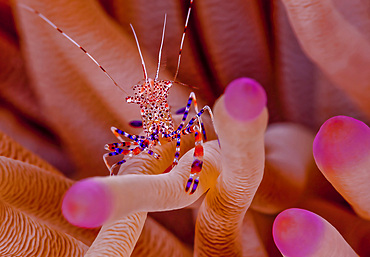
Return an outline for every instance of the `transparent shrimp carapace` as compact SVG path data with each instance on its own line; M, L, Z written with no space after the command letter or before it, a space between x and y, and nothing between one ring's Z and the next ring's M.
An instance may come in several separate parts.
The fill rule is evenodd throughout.
M144 135L133 135L114 127L110 128L120 142L106 144L105 149L110 152L103 155L103 160L112 176L116 167L125 163L128 158L144 152L159 160L160 155L155 152L155 146L160 145L160 140L172 141L176 140L176 150L172 164L167 170L171 169L178 164L180 155L180 144L182 135L193 134L195 138L195 142L194 157L189 176L185 186L185 191L192 195L195 192L199 184L199 175L202 169L204 152L203 147L203 141L205 137L205 132L201 117L204 112L208 111L213 122L213 115L209 106L205 106L199 111L194 91L190 93L182 118L181 122L177 128L175 128L168 101L169 91L175 82L178 75L185 36L193 3L193 0L190 0L190 3L181 40L176 72L173 80L162 80L158 79L165 33L166 21L166 14L165 16L159 53L157 70L154 79L149 78L147 72L136 34L132 25L130 24L138 49L141 60L144 77L143 81L133 86L134 95L126 97L127 103L139 104ZM36 10L24 4L19 4L19 6L37 15L71 42L79 48L98 66L115 85L127 94L116 82L108 72L100 65L98 61L81 46L47 18L42 14ZM123 156L121 160L111 165L107 159L112 156ZM196 115L186 122L192 102L195 109Z

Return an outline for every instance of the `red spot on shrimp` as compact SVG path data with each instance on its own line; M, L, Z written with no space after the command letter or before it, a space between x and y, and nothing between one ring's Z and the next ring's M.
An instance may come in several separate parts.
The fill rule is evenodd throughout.
M195 145L194 156L195 157L204 156L204 151L203 146L199 145L197 145L196 147Z

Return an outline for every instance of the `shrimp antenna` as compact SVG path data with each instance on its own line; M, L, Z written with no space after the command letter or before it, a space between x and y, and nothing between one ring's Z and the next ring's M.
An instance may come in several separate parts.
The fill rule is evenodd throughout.
M133 27L131 23L130 26L134 35L136 43L138 49L142 64L143 71L144 73L145 81L148 81L148 77L146 69L145 64L141 51L137 36Z
M26 5L19 3L17 5L22 8L27 10L37 15L38 16L52 27L62 34L62 35L81 50L98 66L105 74L114 84L117 87L127 95L129 94L121 87L118 84L104 68L97 61L94 57L93 57L81 46L69 36L63 32L63 31L47 18L42 14L36 10Z
M177 67L173 81L176 81L176 79L178 75L180 64L182 54L182 50L186 33L186 30L187 28L190 15L193 2L193 0L191 0L190 3L188 11L187 16L183 33L180 46L179 55L178 60Z
M157 70L155 78L156 81L158 79L160 67L161 61L162 50L164 42L165 30L166 24L167 14L165 14L163 27L161 43L159 51L158 64Z

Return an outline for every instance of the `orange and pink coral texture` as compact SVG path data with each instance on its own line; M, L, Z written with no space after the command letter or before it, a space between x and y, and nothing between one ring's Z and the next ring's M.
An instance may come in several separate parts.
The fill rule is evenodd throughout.
M143 130L131 126L129 122L141 119L139 107L125 103L125 96L86 55L38 16L19 7L18 3L28 5L46 16L96 58L125 91L131 94L132 88L143 76L139 54L129 24L134 25L151 78L156 70L164 16L168 14L160 78L172 79L175 73L180 42L189 1L183 0L89 0L0 0L0 256L307 256L370 256L370 72L370 32L369 0L321 0L245 0L225 1L195 0L185 42L178 81L190 86L176 85L170 89L169 103L176 123L182 118L175 112L185 106L190 92L195 90L200 107L207 104L213 108L218 140L209 117L204 119L209 141L205 143L204 164L199 187L193 195L186 194L184 188L193 158L194 136L183 137L180 163L170 173L162 174L174 159L175 143L166 143L156 149L163 156L159 161L144 153L128 160L121 168L118 176L110 177L102 159L105 144L117 141L109 127L114 126L133 134L139 134ZM98 228L83 228L76 225L96 224Z

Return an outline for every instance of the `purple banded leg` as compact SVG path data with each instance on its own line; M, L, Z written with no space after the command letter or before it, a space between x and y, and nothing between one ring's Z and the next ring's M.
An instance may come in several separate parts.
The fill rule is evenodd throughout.
M173 140L177 133L181 133L184 135L189 134L193 132L191 128L192 128L197 120L200 123L201 131L203 135L203 139L206 140L207 138L205 128L203 123L201 119L201 115L206 111L208 111L209 115L210 115L213 126L217 136L217 132L214 125L214 119L212 111L210 107L208 106L204 106L189 122L183 129L183 124L181 123L176 131L171 135ZM184 118L183 116L183 121L187 118L186 117ZM178 129L182 129L181 131ZM185 116L185 112L186 113L185 111L184 116ZM196 110L197 112L197 107Z
M189 194L193 194L196 190L199 184L199 175L195 174L191 174L190 173L189 178L186 184L185 191L185 193L186 191L187 193L192 185L192 189Z
M207 110L209 113L213 123L213 114L209 106L204 106L198 113L198 109L195 94L192 92L190 95L188 102L185 108L184 114L181 122L176 131L171 136L172 139L177 139L176 151L174 160L172 166L172 168L177 165L179 157L180 146L181 134L186 134L195 133L195 143L194 160L192 164L191 171L188 181L185 187L185 191L188 192L190 189L190 194L193 194L196 190L199 184L199 174L202 169L204 152L203 149L203 136L206 137L203 123L201 119L201 115ZM191 104L194 101L195 112L197 113L189 122L184 129L184 125L188 115ZM198 121L199 125L195 125L195 121Z
M112 176L115 174L113 173L115 168L125 163L127 161L124 159L121 160L111 166L111 168L109 168L110 174L110 176Z
M113 175L114 168L121 165L127 161L124 159L116 163L111 166L108 164L107 157L113 156L121 154L128 154L127 152L123 153L122 151L125 150L121 148L127 148L133 145L139 145L139 143L135 142L118 142L120 143L116 143L106 144L104 148L107 150L113 152L111 153L107 153L103 155L103 159L110 173L110 175ZM130 151L126 149L125 151Z
M214 119L212 111L210 107L206 105L193 117L185 127L184 130L185 130L194 125L197 120L199 121L200 120L201 127L204 128L204 124L202 127L202 123L200 119L202 114L207 110L211 118L212 123L215 130L214 121ZM217 130L216 133L217 135Z
M167 134L167 137L171 139L170 141L176 139L176 150L174 158L172 163L164 172L164 173L168 173L169 172L178 164L179 160L180 152L181 134L172 135ZM181 133L181 131L179 132Z
M173 141L180 134L189 134L193 132L188 130L190 129L188 128L192 125L193 125L195 120L198 119L200 126L201 126L204 137L206 137L205 132L203 132L203 130L204 126L200 116L201 116L207 108L209 112L213 123L213 115L211 109L207 106L203 107L201 111L199 113L195 94L193 93L195 92L191 92L186 106L183 115L182 120L177 129L171 134L169 136ZM192 118L192 121L190 126L188 125L187 124L186 129L183 129L185 124L185 122L188 116L190 108L192 102L194 102L195 113L196 111L197 115Z
M126 162L126 160L124 159L120 161L119 161L111 166L109 164L107 160L108 156L109 157L120 155L127 155L130 157L134 156L132 155L137 155L143 151L144 150L140 147L137 147L133 149L126 149L116 148L114 152L107 153L103 155L103 159L109 171L111 176L113 175L113 171L115 167L119 166Z
M174 159L172 164L172 168L176 166L178 164L179 160L180 151L181 135L183 131L183 128L189 112L191 104L193 101L196 113L198 113L198 108L195 94L193 93L195 92L191 92L183 115L181 123L171 136L172 140L176 138L176 151ZM198 119L201 125L202 122L199 116ZM189 131L184 132L186 133L191 133L190 129Z
M115 143L107 144L104 146L105 150L112 151L110 152L115 152L117 148L121 148L128 147L132 145L139 145L139 143L135 142L118 142L120 143Z
M172 168L176 166L177 165L179 161L180 151L181 135L180 133L176 135L176 150L174 158L172 165Z
M146 148L142 151L145 152L150 155L154 157L156 159L160 159L161 156L153 151L147 148Z
M213 124L214 119L213 118L213 114L209 106L204 106L189 122L179 133L186 134L195 133L195 142L194 159L191 168L191 172L188 180L185 187L185 190L187 193L190 189L190 194L193 194L196 190L199 184L199 173L201 172L203 164L203 158L204 154L203 145L203 137L206 137L203 123L200 118L203 113L207 110L209 113ZM200 126L195 125L197 120ZM179 129L180 127L183 123L179 125ZM184 113L186 113L186 108ZM197 107L196 110L197 112Z
M113 172L114 168L121 165L127 161L124 159L123 159L120 161L119 161L111 166L109 164L107 158L114 155L110 155L113 153L111 153L107 153L103 155L103 159L105 164L109 171L111 177L113 174L114 176ZM117 153L116 155L118 155ZM115 155L115 152L114 153Z
M122 142L116 143L106 144L104 148L109 151L111 151L111 153L107 153L103 155L103 158L104 162L110 173L110 175L113 175L113 172L114 168L126 162L124 159L116 163L111 166L109 164L107 158L111 156L122 155L126 155L130 153L130 150L126 149L122 149L122 148L129 147L132 145L139 145L139 143L134 141L135 142ZM120 130L116 129L117 128L112 127L112 132L114 129L119 131L120 133ZM121 140L122 139L117 137L117 138Z
M198 107L195 94L193 93L195 92L191 92L186 106L183 115L182 120L178 127L174 132L173 135L178 134L181 132L184 126L186 119L187 119L190 108L192 101L194 104L194 108L196 113L198 113ZM202 122L200 116L199 115L198 119L201 124Z
M203 122L201 122L201 129L203 136L204 141L207 141L207 137L205 128Z
M203 163L204 150L203 147L203 139L202 134L200 130L201 130L198 126L194 126L195 144L193 163L192 163L190 175L185 187L185 191L188 192L190 188L192 188L189 194L193 194L196 190L199 184L199 175L202 169Z
M122 142L126 141L120 136L123 136L129 139L133 140L133 141L138 143L140 138L141 139L146 138L138 135L132 135L125 132L115 127L111 127L111 130L116 137Z

